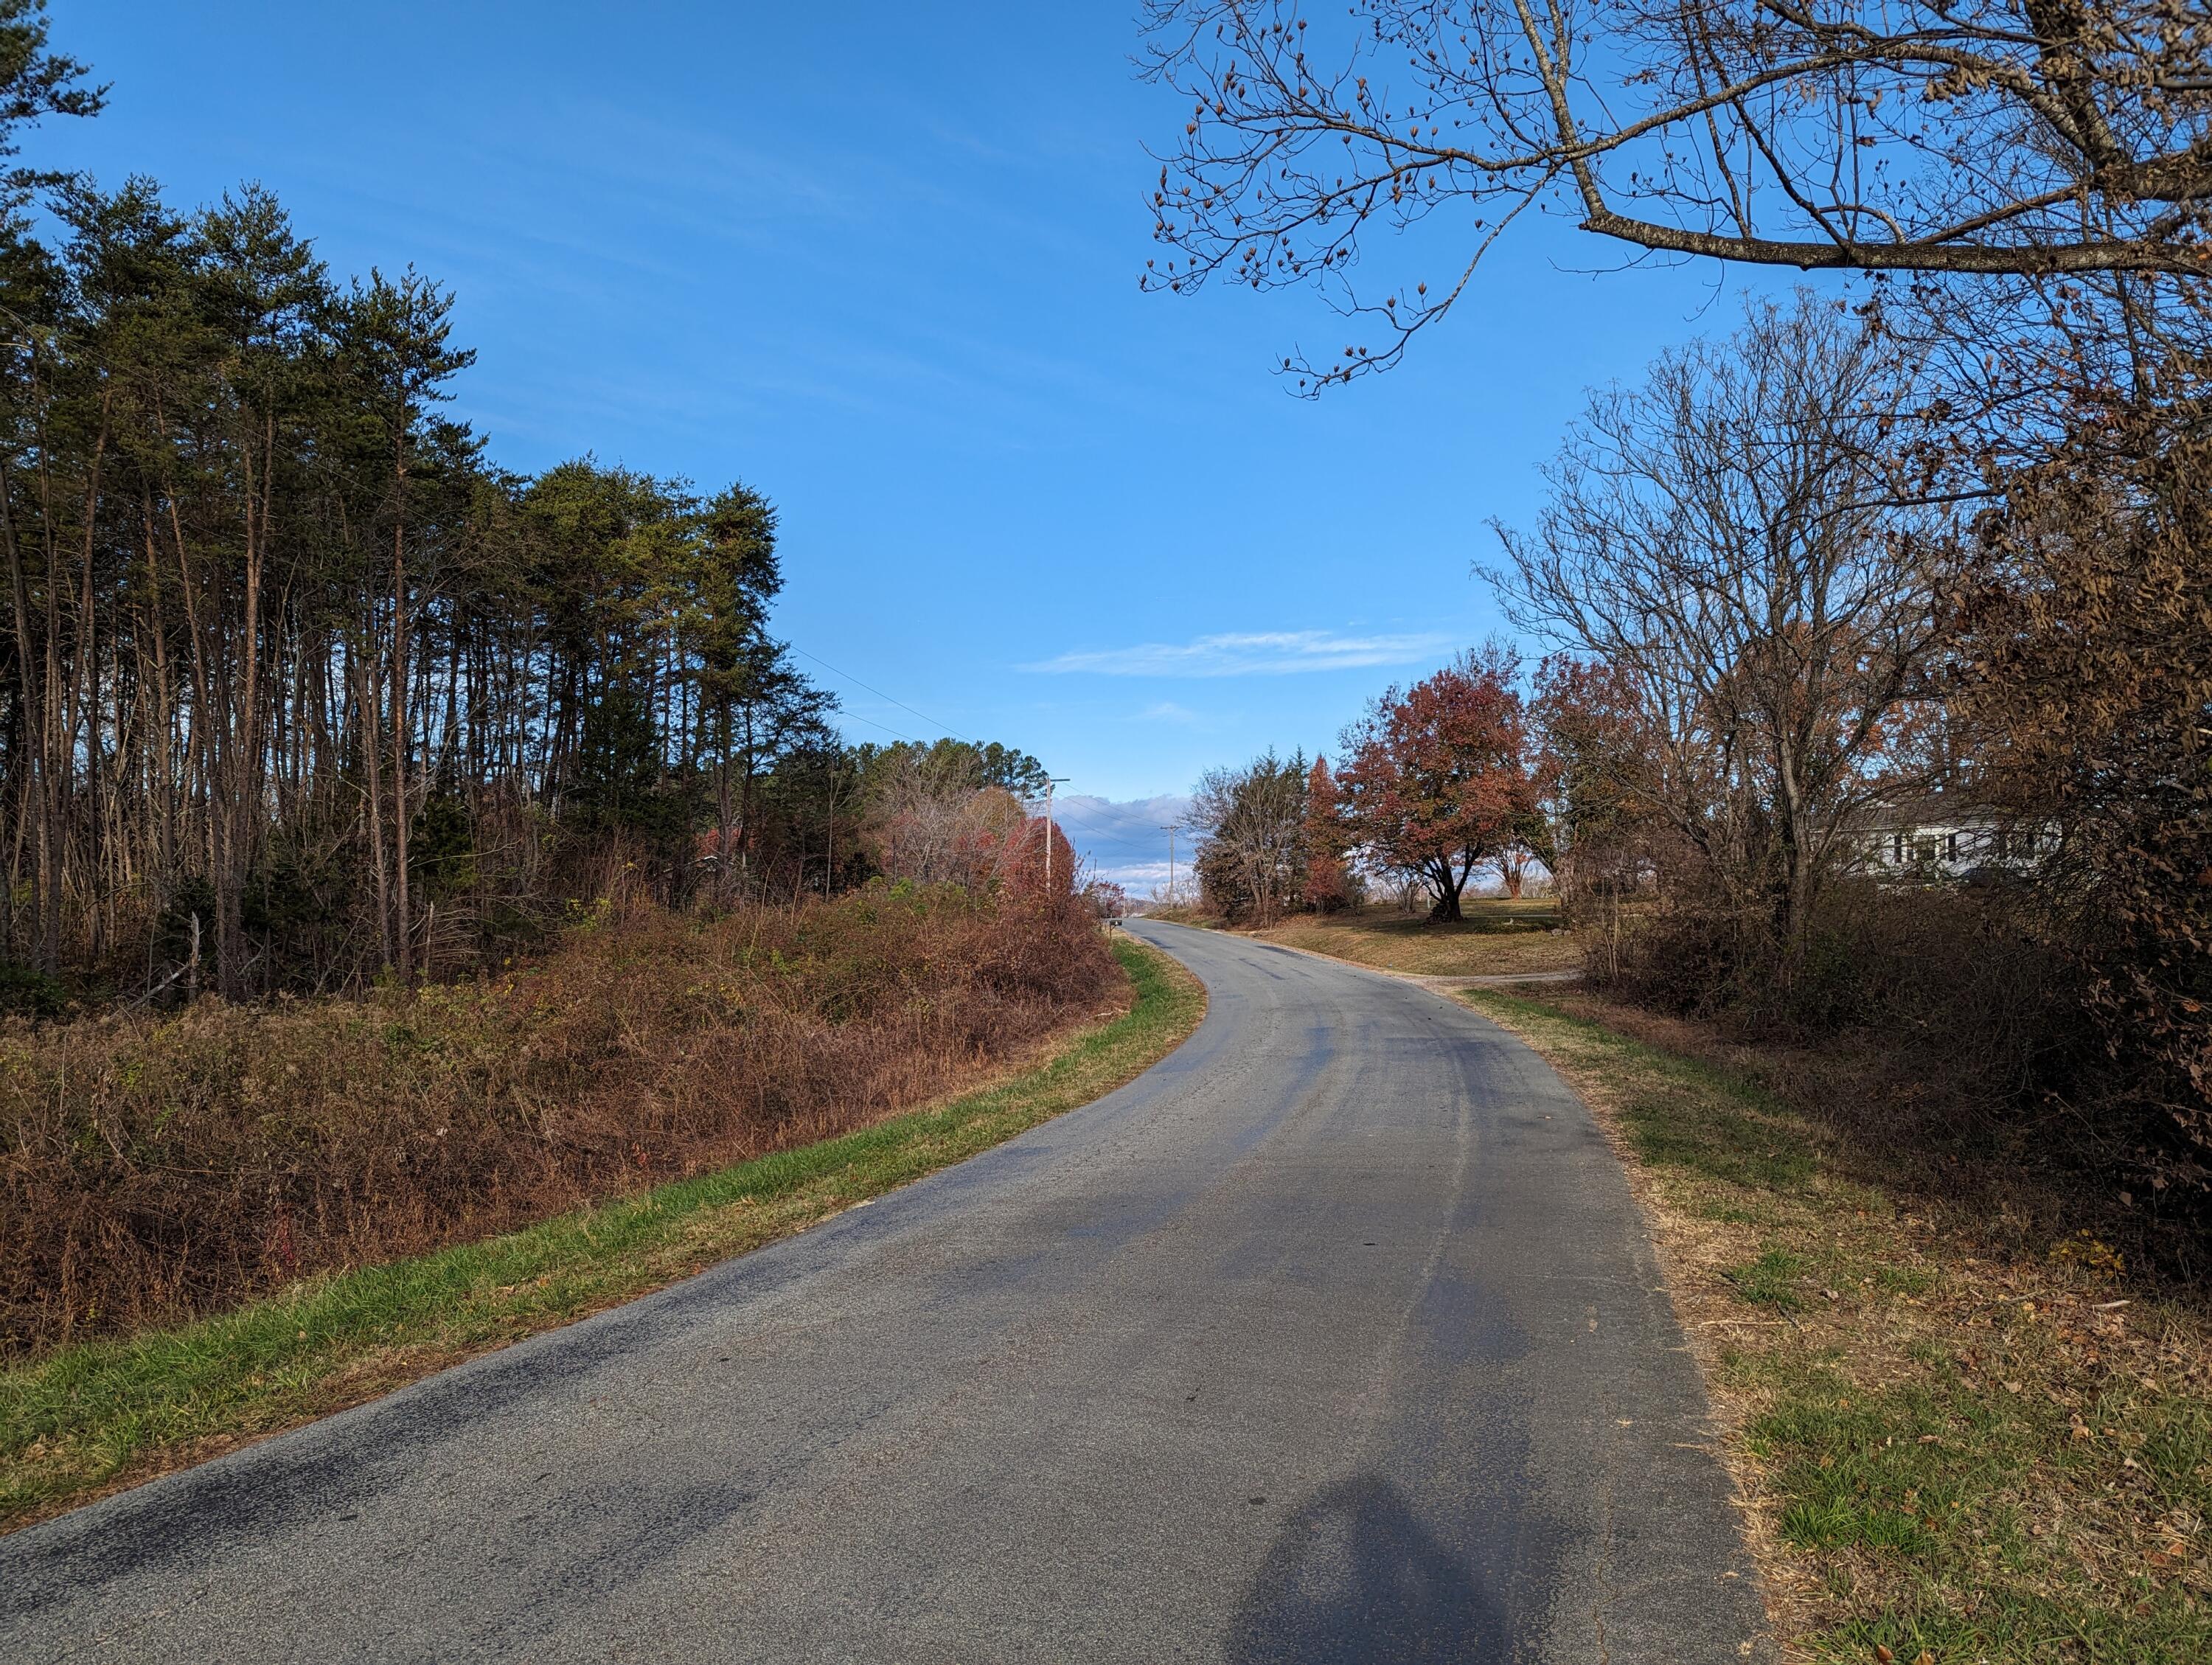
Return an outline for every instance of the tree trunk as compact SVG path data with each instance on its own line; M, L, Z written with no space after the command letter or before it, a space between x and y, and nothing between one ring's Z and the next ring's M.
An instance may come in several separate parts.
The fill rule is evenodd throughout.
M391 724L394 750L392 799L393 809L395 934L397 974L404 984L413 980L413 963L409 890L408 848L410 799L407 781L408 720L408 623L404 552L406 465L403 414L401 434L395 454L395 490L397 498L393 544L393 657Z
M1429 917L1431 922L1458 922L1462 920L1462 891L1473 866L1471 860L1463 871L1449 856L1437 858L1428 876L1436 899Z
M6 471L0 469L0 540L6 544L9 561L19 680L19 720L27 768L20 787L19 826L30 836L17 842L30 843L33 860L31 896L33 960L37 969L52 975L58 970L58 940L50 939L45 927L46 889L55 882L53 854L49 845L51 821L46 811L49 768L42 716L44 705L37 674L39 660L33 648L29 588L9 501L9 489Z
M380 705L373 668L374 655L373 644L363 644L357 636L349 655L354 673L356 721L354 726L362 750L366 777L365 789L375 884L381 969L388 975L394 966L388 873L384 833L380 760Z

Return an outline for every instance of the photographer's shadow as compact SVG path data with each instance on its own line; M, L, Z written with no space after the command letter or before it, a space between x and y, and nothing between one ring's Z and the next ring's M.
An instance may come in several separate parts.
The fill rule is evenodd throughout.
M1474 1665L1507 1658L1509 1645L1503 1613L1480 1590L1472 1574L1420 1524L1397 1489L1378 1476L1364 1475L1328 1487L1295 1510L1279 1534L1231 1624L1224 1653L1230 1665L1410 1664L1413 1662L1468 1662Z

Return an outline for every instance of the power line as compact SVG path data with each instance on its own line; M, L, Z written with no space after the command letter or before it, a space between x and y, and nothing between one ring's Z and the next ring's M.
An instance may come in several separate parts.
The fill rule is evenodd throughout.
M915 744L925 744L918 738L875 720L848 712L842 714L876 727L899 738Z
M931 726L940 728L953 738L975 744L981 744L939 720L928 715L832 665L809 651L793 645L792 649L847 681L915 716ZM888 727L878 723L875 726ZM896 734L899 731L887 730Z

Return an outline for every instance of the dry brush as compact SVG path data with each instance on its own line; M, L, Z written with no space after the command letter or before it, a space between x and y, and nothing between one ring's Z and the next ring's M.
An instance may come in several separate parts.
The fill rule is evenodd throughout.
M173 1016L134 1015L0 1029L0 1347L18 1356L61 1340L210 1311L305 1277L506 1230L576 1204L848 1131L930 1097L1094 1010L1120 987L1114 963L1088 912L1071 902L976 897L955 890L877 886L836 901L701 919L645 909L580 930L543 963L470 983L343 1000L229 1006L210 1000Z

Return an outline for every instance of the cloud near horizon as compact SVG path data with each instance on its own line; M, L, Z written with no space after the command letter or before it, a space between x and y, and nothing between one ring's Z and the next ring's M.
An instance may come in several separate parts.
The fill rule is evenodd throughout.
M1222 633L1201 636L1184 644L1146 643L1121 647L1072 651L1018 668L1029 672L1204 678L1325 671L1413 663L1451 647L1455 638L1438 632L1352 636L1322 629L1277 632Z
M1166 878L1167 825L1180 823L1191 805L1188 795L1167 793L1144 799L1113 800L1091 794L1069 794L1058 799L1062 829L1094 873L1123 884L1139 896ZM1185 862L1189 845L1187 835L1179 841Z

